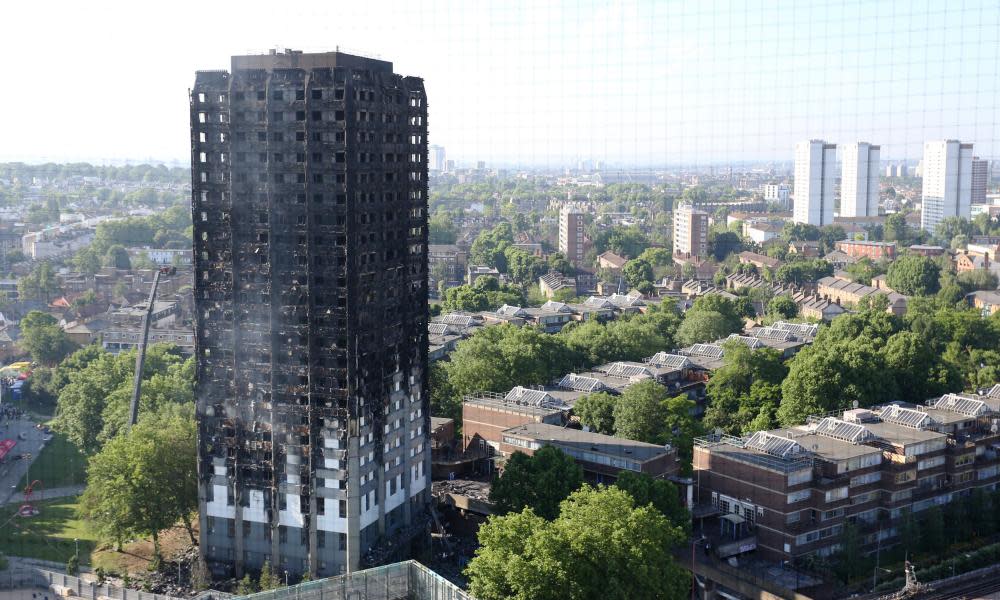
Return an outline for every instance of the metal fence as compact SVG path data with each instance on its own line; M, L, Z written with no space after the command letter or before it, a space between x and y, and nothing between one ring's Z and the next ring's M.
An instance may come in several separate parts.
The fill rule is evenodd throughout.
M349 574L234 598L234 600L401 600L474 600L469 594L416 561L407 561L364 570Z
M124 588L108 584L101 585L73 576L30 565L11 566L7 570L0 572L0 589L35 588L52 590L54 595L63 596L70 595L90 600L98 600L105 598L116 600L179 600L169 596Z
M474 598L455 585L416 561L407 561L360 571L345 575L314 581L240 597L233 597L234 600L474 600ZM0 573L0 589L36 588L52 590L55 596L73 596L88 600L180 600L173 597L87 581L80 578L30 565L13 566Z

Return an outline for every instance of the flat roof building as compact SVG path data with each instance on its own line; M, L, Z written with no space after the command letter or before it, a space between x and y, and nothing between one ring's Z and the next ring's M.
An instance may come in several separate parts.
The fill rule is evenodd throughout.
M529 455L547 445L555 447L571 457L582 467L586 478L599 483L613 483L621 471L625 470L647 474L655 478L666 478L677 474L678 467L675 449L668 445L656 445L598 433L543 423L531 423L513 427L502 432L501 451L506 456L518 451Z
M714 544L721 559L750 552L768 560L793 561L809 555L828 556L840 550L840 537L849 522L859 528L865 552L890 546L898 540L897 522L909 511L917 513L936 505L947 503L976 487L993 489L1000 478L1000 436L992 425L998 411L984 396L949 394L920 405L900 403L845 411L828 416L810 417L805 424L736 437L715 434L695 441L694 458L698 513L726 519ZM732 515L742 520L740 528L731 526Z

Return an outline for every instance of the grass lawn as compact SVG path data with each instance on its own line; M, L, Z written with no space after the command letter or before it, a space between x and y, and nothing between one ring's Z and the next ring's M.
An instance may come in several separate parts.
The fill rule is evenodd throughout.
M35 461L31 465L29 474L32 480L41 480L44 489L50 489L60 487L86 484L86 457L63 434L55 433L52 439L48 442ZM18 489L23 489L28 482L23 477Z
M1 523L5 523L0 529L0 550L3 554L41 559L64 563L75 553L75 539L79 539L80 563L91 565L92 555L98 544L96 536L87 530L83 521L76 516L77 496L33 503L41 511L34 517L10 517L18 511L19 505L13 504L4 506L0 512Z

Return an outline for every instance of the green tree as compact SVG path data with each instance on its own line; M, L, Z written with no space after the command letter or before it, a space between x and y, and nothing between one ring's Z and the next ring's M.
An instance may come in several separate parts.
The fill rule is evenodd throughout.
M884 229L884 239L887 241L895 241L904 246L909 245L912 235L903 213L894 213L886 218Z
M550 335L531 327L517 327L508 323L481 329L467 339L460 342L444 367L448 375L448 380L455 394L459 397L479 391L506 392L516 385L535 385L544 383L571 370L576 361L560 336Z
M244 596L256 593L260 591L257 583L251 578L250 574L245 574L244 576L237 585L237 593Z
M630 227L613 227L607 240L607 249L621 256L631 258L638 257L650 244L646 235L636 226Z
M469 254L469 263L475 265L482 265L495 267L502 272L506 272L507 268L505 250L514 243L512 226L504 221L491 229L482 231L473 242Z
M258 587L260 591L266 591L276 589L282 586L279 579L275 574L271 565L269 559L265 559L260 572Z
M872 279L877 276L885 273L886 271L883 264L874 262L867 258L861 258L856 262L847 266L845 270L850 274L853 281L859 283L866 285L871 285Z
M734 332L733 328L727 324L726 318L722 314L715 311L695 311L691 310L685 316L677 331L677 341L685 347L694 344L711 342L725 337Z
M766 312L772 317L776 319L790 319L795 318L798 314L798 306L790 296L784 294L774 297L767 305Z
M560 503L583 484L583 471L572 458L552 446L544 446L530 456L520 452L513 453L507 461L501 476L494 479L490 492L490 499L494 504L495 513L501 515L521 511L526 508L530 508L538 515L550 521L558 516Z
M496 310L505 304L514 305L523 305L525 301L524 293L517 287L500 283L495 277L485 276L477 278L475 284L459 286L447 289L442 296L442 304L445 310L474 312L488 310Z
M898 293L910 296L914 295L925 296L935 294L939 289L940 267L930 258L918 255L906 255L898 259L891 264L887 272L886 283Z
M127 250L124 246L117 244L109 247L104 258L104 263L108 266L117 269L127 270L131 268L130 258Z
M664 267L670 265L672 262L672 256L670 250L665 248L657 248L651 247L644 250L637 258L645 261L654 267Z
M863 336L850 341L828 341L818 338L815 343L799 352L791 362L789 372L782 384L782 400L776 416L784 427L802 423L810 415L849 408L855 399L863 407L890 400L896 397L894 381L885 379L886 369L885 360L875 340Z
M959 273L955 278L957 284L960 288L963 296L974 291L981 290L995 290L998 286L998 279L996 274L984 269L975 269L975 270Z
M462 398L456 395L450 384L447 371L441 362L436 361L429 364L429 382L431 406L431 415L455 419L456 423L460 423L462 408Z
M713 231L709 233L709 241L710 251L716 260L721 261L731 254L739 252L743 249L741 237L738 234L730 231L725 231L719 232Z
M89 275L93 275L99 271L102 265L101 257L92 246L86 246L78 251L73 257L71 261L74 268L82 273Z
M80 512L101 536L118 543L132 535L148 535L152 537L155 552L159 551L159 532L181 521L187 529L193 544L195 540L189 516L197 506L196 441L197 434L192 403L181 410L166 410L145 417L126 434L109 441L102 450L90 459L87 471L88 486L81 497Z
M908 331L903 331L893 335L889 338L883 351L888 372L894 377L896 386L902 398L922 399L943 393L948 390L941 388L938 380L940 367L938 358L927 340L918 334Z
M706 386L706 391L709 401L704 418L704 424L709 429L721 429L727 433L738 435L750 428L749 424L759 416L763 405L769 403L780 404L780 385L788 371L777 351L770 349L750 350L743 342L731 341L725 344L724 365L713 374Z
M134 375L135 351L129 351L114 355L98 351L95 356L74 354L69 360L77 358L86 365L67 376L67 382L59 391L56 417L54 427L85 452L91 454L99 450L102 444L116 434L124 426L127 419ZM140 398L140 414L152 414L168 403L193 403L194 360L183 361L173 345L155 344L148 349L143 375L143 386ZM60 376L61 369L57 369L56 377Z
M515 282L523 286L532 284L548 271L548 265L543 259L518 248L510 245L504 252L507 265L507 273Z
M774 276L777 281L784 283L799 285L815 281L833 275L833 265L822 259L813 259L811 260L798 260L787 263L778 268Z
M575 273L575 270L562 253L556 252L551 254L547 258L547 262L550 271L553 271L561 273L565 275L571 275Z
M704 433L703 424L693 416L695 405L693 400L688 399L685 394L668 398L660 403L663 408L665 421L665 441L675 449L681 462L682 470L685 474L690 474L693 455L693 440Z
M690 535L691 529L691 515L685 506L679 490L672 482L662 479L655 479L647 474L624 470L619 474L614 486L629 493L632 497L637 507L651 505L667 518L671 523L684 529L685 535Z
M574 414L579 417L581 423L596 432L610 435L614 433L614 410L617 398L605 392L596 392L583 397L577 400L573 408Z
M454 221L454 218L446 213L438 211L428 221L428 244L454 244L459 233Z
M862 551L862 538L857 526L847 522L844 526L840 544L842 548L833 556L834 570L839 580L844 583L849 583L868 571L867 564Z
M920 547L923 552L939 552L945 545L945 525L943 511L939 506L934 506L927 510L921 522Z
M663 443L667 435L667 410L663 403L667 395L666 389L657 382L647 379L628 387L618 398L613 411L616 436L649 443Z
M684 532L651 506L636 507L633 498L626 492L614 487L596 489L585 487L564 500L557 520L547 522L529 510L502 517L491 517L478 531L480 546L465 572L470 581L469 592L481 600L577 600L603 598L611 600L680 600L687 597L690 587L690 577L674 561L671 551L685 542Z
M52 296L59 292L59 287L55 277L55 273L50 262L46 260L35 266L29 274L21 278L18 282L18 291L20 300L41 300L49 303Z
M79 558L79 554L75 552L68 560L66 566L66 572L68 575L75 576L79 574L80 565Z
M625 263L622 269L622 273L629 286L634 288L645 282L652 282L654 276L652 264L642 259L634 259Z
M46 365L54 365L71 353L75 346L59 326L57 320L49 314L39 311L30 311L20 322L21 336L19 343L23 349L29 353L36 362Z

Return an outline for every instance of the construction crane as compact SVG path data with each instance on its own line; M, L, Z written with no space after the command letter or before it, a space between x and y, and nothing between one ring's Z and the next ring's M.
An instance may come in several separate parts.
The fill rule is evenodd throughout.
M157 290L163 268L155 272L145 312L142 320L141 333L136 360L133 390L130 406L129 429L137 423L141 390L142 376L146 352L151 319Z

